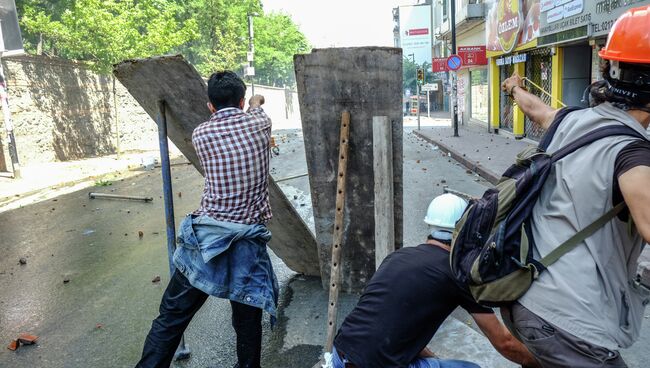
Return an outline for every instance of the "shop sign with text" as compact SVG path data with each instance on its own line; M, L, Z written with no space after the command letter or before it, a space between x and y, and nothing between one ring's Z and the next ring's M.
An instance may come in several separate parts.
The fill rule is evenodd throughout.
M541 0L541 28L540 35L545 36L560 33L569 30L581 27L585 27L582 37L589 35L592 37L606 36L615 20L628 9L644 5L650 5L650 0L562 0ZM586 27L590 27L587 32Z
M462 58L462 67L470 66L487 65L486 48L485 46L460 46L457 50L457 54Z
M519 54L515 55L502 57L495 60L497 65L499 66L508 65L519 63L523 63L527 61L527 54L523 53L524 54Z
M448 71L447 68L446 64L447 62L447 58L433 58L432 61L432 72L444 72Z

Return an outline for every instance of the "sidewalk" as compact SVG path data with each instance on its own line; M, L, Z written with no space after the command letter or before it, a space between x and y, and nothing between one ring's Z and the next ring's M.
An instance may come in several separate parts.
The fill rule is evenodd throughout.
M451 126L424 128L415 131L415 134L429 142L438 146L442 151L446 153L469 169L475 172L493 184L497 183L501 175L514 161L516 155L525 148L533 144L530 140L518 140L506 136L489 133L483 128L474 126L460 125L459 130L459 137L453 137L453 130Z
M124 153L119 158L115 155L104 156L74 161L37 163L21 167L21 179L13 179L9 173L0 173L0 212L6 211L88 187L96 185L107 186L113 181L124 179L143 172L142 161L160 160L158 151L134 153ZM178 156L178 152L173 152L172 157Z

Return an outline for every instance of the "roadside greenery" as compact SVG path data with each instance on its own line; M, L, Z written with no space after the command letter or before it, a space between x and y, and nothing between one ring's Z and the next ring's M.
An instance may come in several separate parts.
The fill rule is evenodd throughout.
M231 69L241 74L248 49L247 14L254 14L256 81L275 86L294 85L293 54L308 52L310 48L308 41L288 15L271 13L265 14L260 0L28 0L20 0L17 4L25 47L28 52L85 61L100 73L110 73L113 64L126 59L181 52L205 77L216 70Z

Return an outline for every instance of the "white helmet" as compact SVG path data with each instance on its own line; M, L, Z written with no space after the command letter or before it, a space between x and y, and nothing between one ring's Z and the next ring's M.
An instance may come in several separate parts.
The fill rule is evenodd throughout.
M461 218L467 206L467 202L463 199L453 194L446 193L436 197L430 202L424 222L431 226L431 235L434 239L446 241L451 240L452 233L455 227L456 222Z

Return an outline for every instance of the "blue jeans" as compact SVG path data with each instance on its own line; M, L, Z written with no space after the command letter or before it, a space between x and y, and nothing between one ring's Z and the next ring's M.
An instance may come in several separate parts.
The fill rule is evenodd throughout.
M417 358L409 364L408 368L481 368L477 364L465 361L455 360L444 360L432 358ZM342 361L337 352L335 347L333 347L332 356L333 354L333 368L345 368L345 364L349 363L346 358ZM366 367L359 367L362 368L368 368Z

